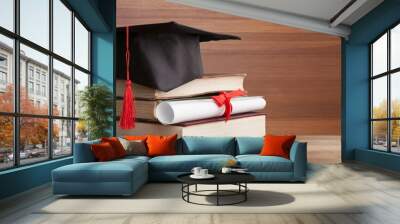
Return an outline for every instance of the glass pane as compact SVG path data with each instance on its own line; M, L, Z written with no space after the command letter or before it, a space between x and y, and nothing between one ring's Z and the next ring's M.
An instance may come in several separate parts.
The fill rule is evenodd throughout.
M372 53L372 59L373 63L372 64L373 72L373 76L377 75L387 71L387 34L383 35L383 36L373 43L372 48L373 52Z
M88 141L88 131L86 123L84 120L80 120L75 122L75 143L79 142L83 142Z
M391 142L392 140L391 147L391 151L393 152L400 153L400 120L394 120L392 121L391 122Z
M391 116L394 117L400 118L400 72L396 73L391 75Z
M372 130L373 134L372 137L373 145L373 149L385 151L387 151L387 121L373 121L372 124Z
M12 167L14 163L13 146L13 118L9 116L0 116L0 166L0 170L5 168Z
M80 70L75 69L75 117L79 117L81 113L80 100L80 96L81 92L85 89L85 87L89 86L89 75L80 71Z
M72 16L72 12L59 0L53 0L53 51L58 54L70 60L72 59L71 57L72 45L71 41L72 37L72 22L71 20Z
M372 101L373 105L373 113L372 118L386 118L387 116L387 77L386 76L379 78L375 79L372 81L373 89L373 97Z
M13 112L14 102L14 88L13 57L13 40L2 35L0 35L0 111L5 112Z
M391 69L394 69L400 67L400 24L391 30Z
M23 164L33 163L38 161L45 160L49 158L48 145L48 119L39 118L22 117L20 120L20 163Z
M53 62L53 92L52 90L53 98L53 115L67 117L72 117L72 74L71 76L72 71L71 66L65 64L59 61L54 59Z
M1 0L0 3L0 26L9 30L12 31L14 30L13 26L14 26L13 20L14 14L14 0Z
M80 22L76 17L75 19L75 63L86 69L89 69L89 33L86 29Z
M31 41L43 47L48 48L49 44L49 0L20 0L20 32L22 36Z
M70 120L53 120L53 155L55 157L59 157L69 155L73 154L72 153L72 121Z
M48 91L48 67L49 57L46 55L26 46L21 44L20 80L21 84L20 91L20 107L21 113L30 114L35 114L48 115L48 106L49 102Z

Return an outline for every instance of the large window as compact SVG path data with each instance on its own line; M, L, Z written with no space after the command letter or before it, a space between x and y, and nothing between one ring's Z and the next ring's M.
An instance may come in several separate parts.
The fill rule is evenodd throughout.
M371 95L371 149L396 153L400 153L400 24L388 30L370 45L371 59Z
M79 92L90 84L90 33L87 27L63 0L0 0L0 170L6 169L72 155L74 142L88 139L85 123L79 121Z

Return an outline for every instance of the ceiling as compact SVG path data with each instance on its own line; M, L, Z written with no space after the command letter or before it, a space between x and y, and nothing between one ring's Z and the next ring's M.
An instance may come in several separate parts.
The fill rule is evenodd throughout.
M289 0L235 0L230 0L231 2L235 2L252 5L258 7L273 9L299 15L312 17L318 19L329 20L352 0Z
M384 1L382 0L168 0L168 1L192 6L250 18L314 31L319 32L326 33L347 38L350 34L351 30L351 25L357 21L363 16Z

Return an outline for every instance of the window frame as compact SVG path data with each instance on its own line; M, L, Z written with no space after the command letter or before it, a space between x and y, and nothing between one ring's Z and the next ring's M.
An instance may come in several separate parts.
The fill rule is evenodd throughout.
M369 104L369 140L370 150L390 153L395 154L400 154L400 152L396 152L392 151L392 135L391 137L392 129L392 121L400 120L400 117L392 117L392 105L391 92L392 88L391 83L392 76L400 72L400 67L395 68L391 69L391 33L392 29L400 25L400 21L393 24L369 43L368 45L369 49L369 99L370 97ZM373 81L377 79L382 77L386 77L387 93L387 103L386 108L387 112L385 118L373 118ZM378 40L385 35L387 33L387 64L387 68L385 72L378 74L374 76L373 71L373 44ZM386 121L387 125L386 151L381 150L374 148L374 143L373 122L377 121Z
M47 49L39 45L20 35L20 0L13 0L14 19L14 32L0 26L0 34L13 40L14 47L12 57L13 57L12 72L14 80L14 87L13 112L4 112L0 111L0 116L10 116L13 120L13 166L0 168L0 172L25 166L27 166L52 160L56 160L72 156L74 151L75 135L75 130L76 122L80 118L75 116L75 109L73 105L75 104L75 89L73 84L75 81L75 69L76 69L88 75L89 79L88 85L91 86L92 82L91 54L92 46L91 42L92 32L82 18L72 8L65 0L60 0L63 5L71 11L71 16L70 20L72 28L71 31L71 59L68 59L54 52L53 45L53 0L48 0L49 4L49 48ZM48 98L48 113L45 115L22 113L20 111L20 43L48 56L49 60L48 65L48 81L46 90L49 92L46 94ZM48 125L48 134L47 139L48 143L48 157L40 161L25 164L21 164L20 157L19 143L20 139L20 119L25 117L32 118L43 118L47 119ZM70 116L59 116L53 115L53 59L57 60L67 65L71 66L71 90L72 96L71 103L72 107ZM71 154L67 155L57 156L52 155L54 151L53 140L53 121L62 120L71 121ZM75 63L75 17L83 25L88 32L88 55L89 67L86 69ZM26 73L27 80L31 80L29 74ZM35 70L32 72L36 81ZM42 83L40 78L39 83Z

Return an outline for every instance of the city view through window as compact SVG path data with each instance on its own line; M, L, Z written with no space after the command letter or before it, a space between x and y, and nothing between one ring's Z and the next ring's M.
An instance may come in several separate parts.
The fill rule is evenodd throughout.
M19 29L14 26L14 0L1 0L0 5L0 159L0 170L18 166L71 155L73 150L73 142L87 140L87 131L84 122L78 120L80 115L79 94L84 88L90 84L90 33L70 8L60 0L21 0L19 9L20 19ZM52 10L53 18L49 18L49 11ZM17 34L15 30L21 31Z
M372 107L371 122L371 144L373 149L378 150L396 153L400 153L400 25L397 25L385 33L370 45L371 57L371 103Z

